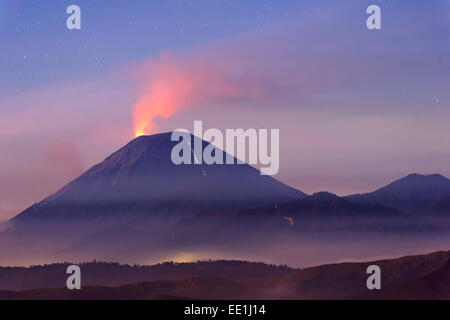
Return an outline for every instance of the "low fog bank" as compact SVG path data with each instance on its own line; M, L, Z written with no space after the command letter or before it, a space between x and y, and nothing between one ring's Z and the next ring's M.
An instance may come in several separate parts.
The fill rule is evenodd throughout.
M233 246L212 246L207 245L199 246L181 246L177 248L171 248L160 254L155 251L156 256L145 260L140 260L140 263L153 263L163 261L176 261L180 262L213 259L231 259L261 262L278 265L287 265L294 268L302 268L340 262L359 262L395 258L407 255L424 254L437 251L445 251L450 249L450 235L418 237L413 235L389 236L378 234L367 235L351 233L353 234L335 234L322 237L309 235L281 237L270 239L264 239L252 238L244 243L240 243Z
M57 225L34 226L30 229L23 228L19 230L10 229L0 234L0 266L25 266L61 262L84 262L96 260L132 264L153 264L166 261L187 262L202 260L232 259L258 262L302 268L324 264L347 261L366 261L410 255L450 249L450 232L420 232L408 233L368 232L364 230L348 232L338 231L291 232L284 230L278 230L271 232L267 230L249 231L232 229L226 225L204 228L197 224L188 228L175 228L176 222L159 219L151 219L145 223L135 224L132 220L124 221L98 221L95 231L89 228L92 224L74 223L64 228ZM104 227L97 229L100 224Z

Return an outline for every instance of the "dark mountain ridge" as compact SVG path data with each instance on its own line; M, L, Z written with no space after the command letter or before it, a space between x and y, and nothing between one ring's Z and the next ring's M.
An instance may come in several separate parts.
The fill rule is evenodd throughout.
M450 260L445 266L429 274L424 275L407 283L387 288L386 290L371 292L367 294L359 296L356 298L368 300L370 299L379 300L450 300Z
M241 222L258 216L262 223L269 224L272 229L276 226L295 231L352 231L359 232L363 230L386 231L415 230L429 228L426 224L396 209L388 208L378 204L365 204L353 203L343 198L328 192L319 192L305 198L284 203L257 208L245 209L239 211L237 217Z
M423 216L432 215L450 215L450 180L439 174L423 175L415 174L411 174L373 192L364 194L358 194L347 196L346 199L354 203L365 204L377 204L391 208L395 208L401 211Z

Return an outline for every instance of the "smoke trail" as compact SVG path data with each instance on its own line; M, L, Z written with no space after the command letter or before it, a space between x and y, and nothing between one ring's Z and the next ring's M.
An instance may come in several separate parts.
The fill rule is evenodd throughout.
M215 103L233 100L250 100L255 99L259 96L261 91L257 84L234 74L227 68L225 63L221 64L215 60L199 55L186 58L178 58L171 54L164 54L159 59L151 60L145 65L144 72L150 75L142 90L143 91L134 108L134 131L137 136L151 133L155 131L155 120L170 117L181 109L211 106Z

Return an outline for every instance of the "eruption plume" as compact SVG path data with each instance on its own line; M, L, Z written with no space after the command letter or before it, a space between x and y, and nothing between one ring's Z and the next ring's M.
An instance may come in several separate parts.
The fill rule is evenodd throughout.
M154 133L156 129L155 120L169 118L182 109L211 106L220 102L254 99L258 97L260 92L257 84L237 76L233 76L225 64L202 56L193 56L182 59L169 54L164 54L159 59L151 60L145 65L144 72L150 75L143 87L142 93L135 105L133 114L134 132L136 136Z

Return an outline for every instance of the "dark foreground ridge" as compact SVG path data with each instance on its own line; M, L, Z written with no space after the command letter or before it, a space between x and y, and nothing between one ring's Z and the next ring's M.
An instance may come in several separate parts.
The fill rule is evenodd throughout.
M200 262L189 264L163 264L151 267L139 266L125 266L116 264L96 263L82 265L83 273L88 280L81 290L69 290L65 288L55 288L33 289L21 291L0 290L0 299L163 299L167 300L180 299L358 299L450 299L450 250L425 255L411 256L393 259L361 263L343 263L326 265L299 270L254 263L231 261ZM51 278L51 272L62 271L66 264L61 264L26 268L0 268L2 279L18 279L23 274L28 274L29 282L35 276L47 273L47 279ZM106 286L112 280L104 276L96 279L97 285L92 285L93 273L100 271L110 275L120 270L119 277L126 278L133 274L136 280L141 276L142 280L152 274L153 278L166 277L166 280L144 281L116 286ZM366 282L368 276L366 272L367 267L372 264L379 265L382 273L382 290L371 291L367 289ZM151 272L140 272L147 268L153 268ZM108 273L108 269L115 270ZM197 274L207 272L201 276Z

